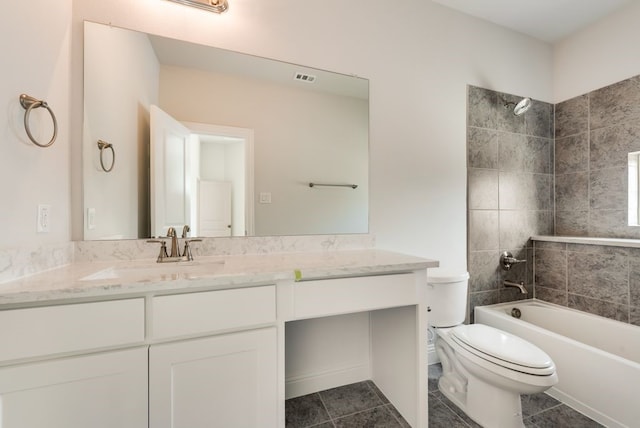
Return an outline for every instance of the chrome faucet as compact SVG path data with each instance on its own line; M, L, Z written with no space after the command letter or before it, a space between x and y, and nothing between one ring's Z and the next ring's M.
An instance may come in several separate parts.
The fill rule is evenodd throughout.
M181 256L179 250L178 245L178 241L176 231L174 227L169 227L167 233L167 237L172 239L171 240L171 248L169 256L170 257L172 258Z
M524 281L521 281L518 283L506 280L504 282L504 286L507 287L514 287L519 289L522 295L523 294L528 294L528 292L524 285Z
M169 227L167 233L166 238L171 238L171 248L168 254L166 242L163 238L146 240L150 243L161 243L160 252L157 258L157 263L188 261L192 261L193 257L190 244L192 242L199 242L203 240L198 238L187 239L187 235L190 231L190 227L186 224L183 228L182 237L184 240L184 249L181 255L176 231L174 227Z

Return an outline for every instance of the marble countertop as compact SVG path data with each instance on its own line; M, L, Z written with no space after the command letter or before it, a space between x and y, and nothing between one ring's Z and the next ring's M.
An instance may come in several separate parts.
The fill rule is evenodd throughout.
M89 262L76 263L0 285L0 305L17 305L80 299L97 299L109 297L124 297L151 294L163 294L264 285L287 280L307 280L337 277L371 275L437 267L437 261L380 250L340 250L333 251L199 257L192 262L166 263L159 264L152 260Z

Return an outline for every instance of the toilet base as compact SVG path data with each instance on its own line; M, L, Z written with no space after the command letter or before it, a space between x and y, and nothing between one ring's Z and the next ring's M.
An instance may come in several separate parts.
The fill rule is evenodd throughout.
M438 386L443 395L458 407L468 416L483 427L492 428L496 427L505 428L524 428L522 414L520 394L503 389L472 378L467 380L466 389L463 391L453 385L457 380L452 381L446 376L442 376L438 382Z
M484 427L519 428L524 428L520 394L497 387L483 382L476 379L471 379L468 384L466 409L465 412L472 419Z
M447 344L440 335L435 343L436 349L442 363L443 373L438 383L439 390L474 421L486 428L524 428L520 395L545 391L549 386L543 387L517 382L490 372L478 366Z

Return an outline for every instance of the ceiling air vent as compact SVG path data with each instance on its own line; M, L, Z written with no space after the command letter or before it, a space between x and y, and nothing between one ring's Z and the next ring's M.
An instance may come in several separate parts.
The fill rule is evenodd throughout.
M294 79L298 81L309 82L307 83L312 83L316 80L316 76L309 74L300 72L296 72L294 76Z

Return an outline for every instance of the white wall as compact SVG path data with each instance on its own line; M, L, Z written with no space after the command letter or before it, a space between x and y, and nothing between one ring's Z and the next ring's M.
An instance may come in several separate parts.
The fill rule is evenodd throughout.
M158 102L160 66L148 39L144 34L121 31L107 26L89 25L85 31L85 42L92 46L101 46L101 51L89 50L84 56L84 71L86 78L84 88L84 101L83 164L88 167L83 170L84 197L84 216L89 206L95 210L94 229L84 228L84 239L90 240L116 238L134 239L148 237L150 228L149 215L149 106ZM99 139L113 144L115 155L115 164L109 173L104 172L100 163L100 153L96 144ZM106 149L104 156L105 167L109 167L112 153Z
M553 53L554 64L553 71L554 95L554 102L561 102L566 100L640 74L640 57L638 46L640 39L640 2L633 0L630 4L598 22L556 44Z
M82 217L81 192L82 88L82 20L94 20L320 68L367 77L371 83L371 170L370 228L380 247L441 259L444 265L465 266L466 245L466 166L465 151L466 85L471 84L550 101L552 97L550 46L423 0L402 1L388 8L389 2L360 0L347 1L329 0L320 8L292 0L265 2L257 0L232 0L229 13L217 15L165 1L151 0L73 1L73 20L68 22L72 0L23 2L10 0L2 5L2 56L11 59L0 82L3 115L12 119L2 124L2 182L13 185L1 187L2 208L3 245L9 246L69 239L68 215ZM62 131L56 146L46 150L33 148L23 141L17 97L21 91L29 91L48 100L59 114ZM39 202L52 203L55 228L48 236L35 235L35 207ZM24 36L21 24L29 20L40 30ZM74 222L73 237L82 237L82 220ZM69 85L69 36L71 40L71 89ZM73 206L68 208L70 186ZM69 182L69 155L72 169ZM40 55L22 55L37 51Z
M43 0L26 1L18 0L4 0L0 6L0 55L2 59L2 68L0 82L0 252L12 248L26 248L68 242L70 230L69 125L70 58L71 40L71 18L72 0L61 0L54 2ZM19 102L19 96L22 92L48 102L57 117L59 130L56 142L49 148L38 148L29 141L23 125L24 111ZM44 144L50 140L52 133L51 120L42 108L30 114L33 133ZM51 231L47 234L36 234L37 204L51 204ZM0 273L12 262L0 260Z
M255 234L259 236L348 233L366 233L368 213L368 167L367 163L368 103L361 99L322 92L255 79L164 65L161 72L160 106L178 120L244 128L254 130L254 177L256 196L261 192L272 193L272 204L255 203ZM308 182L333 183L357 183L358 189L338 188L309 188Z
M465 153L466 85L470 84L550 101L552 97L551 68L551 46L423 0L396 2L390 7L387 1L354 0L349 2L329 0L318 7L294 0L261 1L257 0L232 0L227 14L215 15L169 2L152 0L96 2L87 0L75 0L74 5L74 33L84 18L292 62L369 78L371 90L370 176L370 228L381 247L439 259L446 265L461 267L466 266L466 164ZM80 73L78 52L74 45L74 73ZM73 99L73 118L81 114L77 97Z
M224 144L210 143L201 143L200 154L200 178L204 180L224 181L226 178L226 152Z

